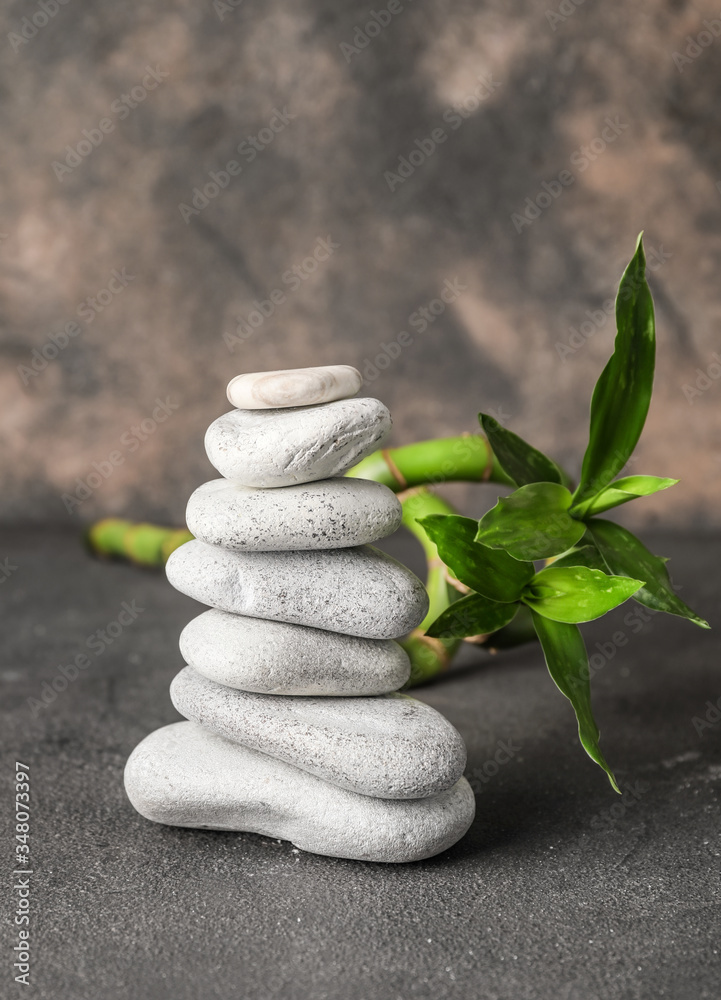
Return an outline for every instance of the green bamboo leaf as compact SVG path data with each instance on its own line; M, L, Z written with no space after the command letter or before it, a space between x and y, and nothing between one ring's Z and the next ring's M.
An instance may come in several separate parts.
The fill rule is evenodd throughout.
M664 559L651 553L635 535L619 525L604 519L592 519L588 524L588 529L611 572L620 576L642 576L646 583L634 596L634 600L651 609L684 617L703 628L710 628L709 624L678 598L673 589Z
M614 790L620 793L617 783L599 747L599 731L592 713L590 694L590 677L587 653L583 639L577 625L555 622L532 612L534 625L542 646L549 673L562 694L571 702L576 715L580 742L588 754L607 774Z
M563 553L578 542L585 532L585 523L573 518L568 512L571 505L571 495L568 489L560 484L543 482L524 486L505 498L501 498L493 509L487 512L480 521L476 540L489 547L503 549L517 560L532 560L546 558Z
M500 603L489 599L479 594L470 594L457 601L441 614L426 631L427 635L436 638L460 638L470 636L483 635L494 632L511 622L518 611L518 605L514 603Z
M506 429L492 417L486 414L479 414L479 419L492 450L503 470L519 487L538 482L548 482L563 483L563 475L557 464L541 452L525 442L521 437Z
M651 476L637 475L616 480L595 496L588 505L579 505L579 511L583 510L585 517L593 516L642 496L648 496L671 487L680 481L675 479ZM575 507L570 508L575 513Z
M595 545L591 543L587 543L571 549L557 558L553 559L552 566L556 568L564 566L584 566L590 569L594 569L607 571L607 567L603 559ZM586 537L581 541L587 542Z
M655 360L655 327L653 301L645 277L645 260L641 233L634 255L621 280L616 301L617 334L613 354L596 384L591 405L589 444L583 462L581 481L573 497L577 505L587 503L616 476L629 459L641 435L651 399Z
M628 599L643 585L643 581L623 576L610 576L602 571L581 566L571 566L559 567L554 564L538 573L525 589L522 599L534 612L558 622L577 623L593 620L603 615Z
M461 583L493 601L504 603L517 601L524 587L533 577L535 570L532 563L518 561L503 551L491 549L475 540L478 524L474 520L456 515L429 515L417 520L437 547L440 557Z

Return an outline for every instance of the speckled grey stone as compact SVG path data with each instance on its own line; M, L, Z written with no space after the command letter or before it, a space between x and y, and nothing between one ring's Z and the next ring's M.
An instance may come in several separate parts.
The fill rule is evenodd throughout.
M137 811L149 820L167 825L229 831L244 831L287 840L306 852L358 860L394 863L418 861L448 849L466 833L475 815L474 794L463 776L451 788L435 796L418 800L383 800L354 793L325 782L293 766L227 740L188 722L179 722L153 732L134 749L126 765L124 778L127 795Z
M410 661L404 649L394 641L361 638L318 629L242 616L212 609L192 620L180 635L180 650L186 662L210 679L227 686L257 693L302 696L367 696L395 692L407 682L410 672Z
M239 551L315 550L362 545L386 537L400 526L402 515L401 505L394 493L382 484L361 479L332 478L327 480L270 490L244 486L232 480L220 479L205 483L192 494L186 510L186 521L191 532L200 540Z
M176 709L187 718L223 736L291 764L343 788L373 797L399 799L425 798L450 788L463 773L467 754L461 736L447 720L434 709L406 695L391 694L368 698L290 698L239 691L213 682L187 666L172 681L169 694Z
M316 406L263 410L233 410L216 419L206 431L205 446L210 463L226 478L236 480L244 485L259 487L280 487L324 479L340 475L383 444L391 429L391 418L387 409L379 400L369 398L339 400Z
M422 621L428 611L428 595L422 582L407 568L381 551L367 546L319 551L239 553L193 540L173 551L166 565L167 579L177 589L202 603L234 613L310 626L367 638L396 638L409 632Z

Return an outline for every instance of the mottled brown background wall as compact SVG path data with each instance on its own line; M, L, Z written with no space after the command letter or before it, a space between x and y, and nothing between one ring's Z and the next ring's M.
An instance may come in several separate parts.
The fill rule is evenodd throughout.
M355 364L370 376L365 392L382 397L395 415L395 443L476 428L476 410L487 409L576 470L585 445L589 391L611 349L614 330L604 308L643 227L659 320L657 391L635 470L683 478L673 492L635 505L635 519L701 527L721 524L720 377L721 265L721 16L718 5L659 2L628 4L564 0L334 2L330 0L120 3L96 0L5 3L1 17L2 214L2 517L77 523L108 513L182 521L187 494L212 474L201 445L205 426L225 408L224 384L236 372L338 362ZM63 502L97 467L109 473L69 515ZM452 286L450 301L425 331L412 315ZM266 318L251 313L276 288L285 296Z

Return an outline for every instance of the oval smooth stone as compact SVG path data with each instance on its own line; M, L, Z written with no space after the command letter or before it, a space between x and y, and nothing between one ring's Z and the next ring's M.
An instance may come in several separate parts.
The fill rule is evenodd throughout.
M298 696L367 696L393 692L402 687L410 677L410 661L404 649L392 640L366 639L313 628L247 617L212 609L191 620L180 635L180 650L185 661L207 678L230 687L257 693Z
M227 386L227 396L231 405L240 409L282 408L315 405L355 396L362 386L362 376L358 370L348 365L323 366L241 374L232 379Z
M240 691L210 681L188 665L173 680L169 690L174 707L186 718L227 738L291 764L339 787L377 798L402 799L425 798L448 789L461 777L466 763L466 750L461 736L445 718L433 708L406 695L391 694L368 698L288 698Z
M475 816L474 794L465 778L433 798L403 801L374 799L333 786L295 767L229 741L188 722L178 722L153 732L134 749L126 765L124 776L126 792L134 808L148 820L172 826L255 833L289 841L302 850L320 855L375 862L400 863L421 860L443 852L465 835Z
M267 410L233 410L216 419L207 430L205 438L206 453L211 463L225 478L234 479L243 485L267 488L281 487L339 476L382 445L391 430L391 418L387 409L380 401L370 398L340 400L317 406Z
M167 578L176 589L200 602L227 612L318 628L366 638L396 638L404 635L420 624L428 610L428 595L422 582L406 567L381 551L368 546L320 551L241 553L193 540L177 548L166 563Z
M361 545L388 536L399 527L402 519L402 507L394 493L383 484L361 479L336 478L270 490L244 486L232 480L220 479L203 484L191 496L186 509L186 520L189 530L201 541L239 551L318 550Z

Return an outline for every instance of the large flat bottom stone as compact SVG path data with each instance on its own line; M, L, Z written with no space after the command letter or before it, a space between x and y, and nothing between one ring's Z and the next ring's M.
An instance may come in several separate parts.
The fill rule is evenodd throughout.
M286 763L227 740L192 723L184 722L163 727L148 736L135 748L126 765L124 777L126 791L134 807L149 820L166 825L258 833L285 840L310 853L374 862L413 862L436 855L456 843L469 828L475 813L475 798L465 778L460 778L451 788L431 798L404 801L375 799L339 788Z

